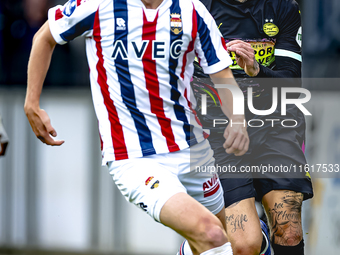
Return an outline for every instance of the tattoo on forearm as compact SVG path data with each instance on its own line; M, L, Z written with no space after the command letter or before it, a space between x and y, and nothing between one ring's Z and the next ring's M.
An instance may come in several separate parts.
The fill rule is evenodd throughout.
M284 196L276 203L275 203L273 208L269 208L268 214L268 218L272 231L272 236L274 243L282 245L286 245L290 242L295 238L300 239L302 238L301 213L301 209L303 198L303 194L290 191L285 191Z
M231 215L226 216L226 224L228 229L228 226L231 227L231 233L234 233L239 229L243 231L245 230L245 223L248 222L248 218L246 214L242 214L238 215L231 214Z

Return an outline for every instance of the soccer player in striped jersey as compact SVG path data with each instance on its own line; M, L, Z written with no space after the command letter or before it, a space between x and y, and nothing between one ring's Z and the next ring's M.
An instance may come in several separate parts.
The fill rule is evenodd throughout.
M214 170L213 153L206 139L207 135L198 121L194 110L196 102L193 100L190 82L194 70L193 63L196 56L204 70L214 79L228 78L233 86L238 86L228 66L232 63L220 33L212 17L203 5L197 0L70 0L63 6L57 6L49 10L48 20L35 35L28 67L28 82L25 106L25 111L34 133L43 142L49 145L62 145L64 141L54 140L56 133L46 112L39 108L39 100L43 84L56 43L64 44L79 36L85 37L94 108L98 119L102 148L103 164L108 165L109 170L117 186L126 199L146 212L157 221L175 230L189 241L194 254L233 254L225 230L225 220L223 196L220 182ZM243 155L248 149L249 140L246 129L240 126L228 127L226 138L233 143L228 152ZM223 111L227 114L232 112L231 95L228 90L219 90ZM244 121L244 116L240 115L234 118Z

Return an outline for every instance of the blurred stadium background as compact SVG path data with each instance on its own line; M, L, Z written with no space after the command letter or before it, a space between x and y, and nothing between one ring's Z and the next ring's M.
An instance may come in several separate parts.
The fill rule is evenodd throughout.
M0 0L0 113L11 141L6 156L0 158L0 255L15 254L111 254L166 255L175 254L181 242L182 238L172 231L156 223L141 211L126 202L117 190L106 168L100 166L99 138L92 104L88 79L88 71L83 40L77 40L65 46L57 46L44 88L41 105L49 114L60 138L65 139L66 143L60 148L47 147L38 141L33 134L23 111L23 107L26 85L26 69L33 35L45 20L48 8L57 4L63 4L66 0ZM312 98L306 108L314 115L307 118L307 150L306 154L310 164L340 164L340 30L340 0L300 0L303 22L303 65L304 87L312 91ZM339 254L340 242L340 176L328 173L313 178L315 193L314 199L305 203L303 207L303 224L307 249L305 254Z

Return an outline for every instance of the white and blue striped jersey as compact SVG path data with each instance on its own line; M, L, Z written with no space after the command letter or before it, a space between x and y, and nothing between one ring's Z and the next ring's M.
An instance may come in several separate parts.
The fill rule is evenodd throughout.
M86 36L86 49L89 67L93 101L99 124L99 130L102 142L103 164L111 161L177 151L203 141L205 135L193 109L196 103L191 98L190 82L193 72L193 60L197 57L206 74L215 73L229 66L232 62L225 47L220 33L213 19L204 6L197 0L164 0L156 10L146 9L141 0L70 0L63 6L57 6L49 10L49 24L52 35L58 44L63 44L79 36Z

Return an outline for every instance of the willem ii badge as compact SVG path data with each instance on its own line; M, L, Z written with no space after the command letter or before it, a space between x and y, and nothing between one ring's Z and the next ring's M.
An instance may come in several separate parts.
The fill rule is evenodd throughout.
M181 15L179 14L173 13L175 14L170 14L171 18L170 20L171 26L171 31L175 34L177 35L182 32L182 24Z

